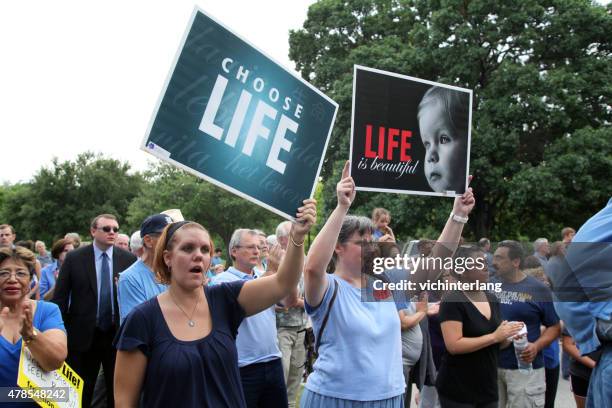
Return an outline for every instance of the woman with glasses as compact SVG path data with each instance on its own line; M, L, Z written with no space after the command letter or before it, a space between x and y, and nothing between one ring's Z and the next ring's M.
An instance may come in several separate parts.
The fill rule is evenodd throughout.
M337 186L337 206L312 244L304 271L305 291L305 307L312 320L318 347L319 356L314 365L314 371L308 378L301 402L301 408L321 407L402 408L405 388L402 366L402 351L401 328L396 306L393 301L362 302L362 293L366 280L362 273L362 241L371 242L374 227L370 219L365 217L347 216L348 211L355 197L355 184L349 173L348 161ZM451 256L456 247L468 215L476 202L470 188L464 195L455 199L453 212L432 252L433 256ZM414 282L421 282L427 279L435 279L438 271L419 268L412 276ZM335 268L334 274L325 274L332 257ZM373 295L376 299L389 298L384 292Z
M156 247L154 269L160 281L169 285L167 291L134 308L121 327L115 342L118 350L115 369L115 407L136 407L140 402L147 407L165 407L178 405L182 407L245 408L246 404L239 371L236 339L238 328L245 317L257 314L288 296L297 285L302 271L304 255L303 248L304 239L316 219L315 200L306 200L296 215L297 222L292 225L290 242L276 274L247 281L243 280L204 286L205 273L209 270L214 246L209 234L199 223L185 221L171 224L164 229Z
M36 257L31 251L21 247L9 248L0 248L0 388L5 387L17 388L17 378L20 355L23 342L27 346L33 357L45 371L52 371L62 366L67 354L67 341L64 326L59 309L55 304L42 301L36 301L29 299L30 285L34 272ZM2 407L38 407L36 403L32 401L28 403L2 403Z

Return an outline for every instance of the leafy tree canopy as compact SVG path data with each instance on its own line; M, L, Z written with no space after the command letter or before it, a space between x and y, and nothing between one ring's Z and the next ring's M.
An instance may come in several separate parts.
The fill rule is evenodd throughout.
M311 6L303 28L290 33L290 56L303 76L338 102L340 108L323 169L325 214L335 205L334 188L343 163L349 156L353 64L359 64L473 89L474 95L470 171L474 176L473 186L477 199L477 206L469 222L467 237L475 239L486 235L493 239L543 236L558 239L560 225L578 226L605 204L612 192L609 181L612 175L610 140L612 66L610 57L612 24L612 9L586 0L524 0L509 2L482 0L460 1L390 0L321 0ZM406 237L428 235L440 229L451 207L450 200L433 197L409 197L385 194L359 193L353 210L368 214L375 205L392 209L396 230Z
M9 187L0 204L0 215L14 226L20 239L40 239L49 243L69 232L77 232L87 239L91 220L98 214L109 213L117 215L121 224L129 204L139 193L143 182L141 175L129 173L130 168L129 164L88 152L80 155L73 161L60 162L55 158L50 168L42 167L30 182Z

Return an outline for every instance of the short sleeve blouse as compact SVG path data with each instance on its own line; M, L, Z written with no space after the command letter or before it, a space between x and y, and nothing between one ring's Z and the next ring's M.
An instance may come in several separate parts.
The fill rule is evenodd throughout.
M324 396L348 400L365 401L384 400L402 395L406 391L402 367L402 351L400 322L395 303L391 301L363 302L366 294L343 279L331 274L326 274L328 285L320 305L314 307L305 302L305 309L311 317L315 336L318 336L325 315L330 306L334 285L338 285L337 297L330 311L328 321L323 333L319 349L319 355L314 365L314 371L309 377L305 387L311 391Z
M22 339L20 339L14 344L2 336L0 336L0 387L17 387L17 382L18 368L22 345ZM44 332L51 329L58 329L66 332L59 308L56 304L44 301L38 301L33 318L33 326L40 332ZM10 402L1 403L2 407L10 408L13 407L19 408L38 407L38 404L32 401L31 403L24 402L8 403Z
M238 328L245 314L237 299L244 282L237 281L204 288L212 320L212 331L204 338L192 341L180 341L173 336L163 316L157 297L151 299L138 306L128 315L115 340L115 345L118 350L130 350L139 349L148 359L142 393L142 404L147 407L166 407L170 406L193 407L246 407L238 367L238 359L235 341Z

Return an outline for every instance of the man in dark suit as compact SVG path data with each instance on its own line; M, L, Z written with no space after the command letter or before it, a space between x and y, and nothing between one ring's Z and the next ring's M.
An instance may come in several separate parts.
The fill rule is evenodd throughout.
M61 267L57 281L53 301L60 307L67 331L68 343L68 355L67 362L84 380L82 407L90 407L95 383L101 363L105 374L107 407L114 407L113 390L114 364L116 352L112 344L119 323L119 313L116 284L119 274L137 260L131 253L113 246L119 229L116 217L110 214L102 214L93 219L90 230L93 240L92 245L83 246L69 253Z

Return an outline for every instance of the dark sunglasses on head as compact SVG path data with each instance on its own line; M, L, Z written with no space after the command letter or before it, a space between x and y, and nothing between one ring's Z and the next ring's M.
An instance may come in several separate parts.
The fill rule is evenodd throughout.
M106 233L110 233L111 231L111 230L116 233L119 231L119 228L117 227L116 227L105 226L97 229L100 229Z

